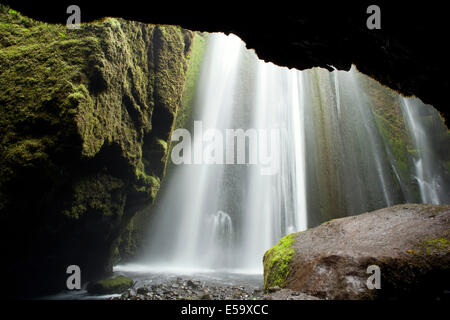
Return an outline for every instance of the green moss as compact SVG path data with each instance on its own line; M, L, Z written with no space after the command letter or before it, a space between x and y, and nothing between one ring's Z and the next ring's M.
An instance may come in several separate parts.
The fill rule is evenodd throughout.
M167 153L167 142L164 140L160 139L156 139L156 142L158 146L160 146L162 152Z
M393 91L377 82L365 75L357 73L362 87L367 95L368 101L380 138L384 141L386 153L394 168L391 172L394 190L393 194L402 195L409 199L413 199L420 200L419 192L416 181L412 178L414 171L414 159L416 155L414 148L413 142L408 132L398 95Z
M73 187L73 194L70 200L71 204L69 208L64 210L63 212L66 217L77 220L86 215L86 213L94 214L103 218L107 217L116 218L120 217L123 213L126 198L125 198L123 190L124 184L122 180L106 174L99 173L91 176L86 176L80 177Z
M422 244L422 248L428 253L439 252L445 253L449 253L450 251L450 240L446 238L442 237L438 238L424 241Z
M265 253L263 261L264 265L264 289L267 290L271 287L276 286L284 287L286 281L289 274L289 265L294 255L295 250L292 247L296 234L290 234L282 238L281 238L279 242Z
M413 150L411 143L409 139L406 135L405 129L400 128L394 125L391 121L386 118L386 114L381 115L378 113L374 113L376 122L380 131L385 139L388 143L394 154L395 158L401 165L402 171L408 170L409 154L412 154Z
M38 139L34 139L30 138L30 139L21 140L14 144L9 147L4 154L6 159L17 164L21 164L25 166L33 166L38 161L43 161L47 160L48 156L45 152L45 144L42 140Z
M437 238L423 241L416 247L406 251L409 253L418 256L428 255L435 254L446 254L450 253L450 241L449 239L444 237L439 237L441 238Z
M150 175L139 169L137 169L137 176L138 180L136 184L136 188L135 190L140 193L145 193L149 195L150 196L149 198L153 201L156 197L156 195L160 188L160 178L156 176Z
M100 280L88 286L88 292L94 294L110 294L121 293L133 286L133 279L123 276L117 276L117 277L109 279Z
M190 128L193 114L193 109L195 101L195 94L198 82L200 72L201 64L206 46L207 35L199 33L196 33L194 37L191 52L188 56L189 62L185 87L184 87L180 109L177 114L175 128Z
M424 244L427 245L439 248L450 248L450 240L442 237L443 238L438 238L430 240L425 241Z
M325 225L330 223L334 221L335 220L337 219L330 219L330 220L323 222L322 225Z

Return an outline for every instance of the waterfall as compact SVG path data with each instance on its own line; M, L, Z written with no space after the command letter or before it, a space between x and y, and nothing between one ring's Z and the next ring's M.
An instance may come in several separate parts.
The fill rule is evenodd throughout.
M232 264L233 254L233 227L231 217L226 213L220 210L210 218L210 227L205 230L211 230L210 234L211 238L208 242L210 247L207 251L209 254L209 265L213 266L216 269L226 269Z
M412 99L400 98L402 110L405 116L410 135L411 135L416 152L414 160L415 175L419 188L421 201L425 203L440 204L449 203L450 199L449 191L450 189L450 181L441 173L443 172L442 165L436 155L430 135L431 129L427 128L426 119L437 120L436 113L429 112L429 107L424 105L419 99ZM425 116L421 116L421 113L429 113Z
M238 37L212 33L209 38L199 77L192 129L191 141L182 152L191 155L191 163L172 167L165 190L161 196L161 202L150 241L149 259L152 264L179 266L188 269L224 268L249 272L262 272L262 255L282 236L292 232L306 229L305 162L303 121L302 75L298 72L259 61L254 53L245 49L245 45ZM209 143L221 139L225 152L219 156L223 161L208 160L212 149ZM238 153L240 143L243 147L244 155ZM208 163L200 163L201 156Z
M420 120L409 105L418 101L402 98L361 74L353 67L349 72L318 69L300 71L283 68L259 60L253 51L249 51L238 37L232 35L210 34L200 71L193 109L193 121L186 131L175 130L172 155L178 153L177 164L171 166L163 188L160 193L150 233L147 256L143 258L144 263L166 269L175 268L198 270L226 270L240 272L261 273L263 254L284 235L314 226L332 218L357 214L404 202L419 202L448 203L448 167L436 165L438 159L428 157L426 128L419 128Z

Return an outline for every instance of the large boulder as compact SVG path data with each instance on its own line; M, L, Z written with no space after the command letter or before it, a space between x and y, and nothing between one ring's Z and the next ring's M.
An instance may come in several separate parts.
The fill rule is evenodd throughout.
M286 236L264 256L264 287L267 292L274 285L326 299L389 299L418 297L425 298L442 298L450 287L450 205L439 206L424 204L403 204L359 215L332 220L312 229ZM367 283L374 284L374 271L368 270L371 265L379 266L381 289L369 289Z

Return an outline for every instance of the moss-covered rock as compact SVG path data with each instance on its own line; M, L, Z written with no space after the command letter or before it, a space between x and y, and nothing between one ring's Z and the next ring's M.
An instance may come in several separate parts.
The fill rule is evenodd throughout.
M133 286L133 279L123 276L118 276L113 278L108 279L100 280L88 285L87 289L89 293L96 294L118 294L123 292Z
M3 273L10 274L18 295L29 295L38 292L63 288L65 283L65 267L75 263L81 267L84 281L101 277L111 270L111 257L117 246L119 236L126 228L133 216L154 201L164 174L168 152L168 145L183 90L192 41L193 33L175 26L151 25L110 18L81 26L79 30L69 30L64 26L37 22L0 4L0 220L6 231L1 233L0 246L4 259L11 262Z
M295 251L292 245L294 241L296 234L290 234L280 239L278 243L265 253L263 260L264 270L264 288L266 291L272 287L278 286L283 288L289 274L289 264L293 257Z

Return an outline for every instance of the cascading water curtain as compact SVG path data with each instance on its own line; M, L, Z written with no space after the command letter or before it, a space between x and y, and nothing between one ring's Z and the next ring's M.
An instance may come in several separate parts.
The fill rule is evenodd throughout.
M407 99L400 96L401 106L412 142L414 152L414 156L413 160L415 173L414 177L418 183L421 201L425 203L440 204L446 204L450 203L450 180L448 174L448 156L446 164L440 160L440 149L448 152L449 148L448 139L445 139L445 129L441 128L441 136L433 136L433 134L439 133L438 127L442 125L442 121L436 111L423 104L419 99Z
M246 49L244 43L234 35L210 34L198 81L192 123L188 135L174 143L173 150L183 149L183 157L190 158L189 163L173 165L159 197L159 206L151 226L148 255L144 260L148 264L165 268L224 270L261 273L263 254L284 235L314 226L332 218L357 214L403 202L449 203L448 154L432 145L437 138L448 142L448 131L436 111L417 100L405 99L353 69L348 72L314 69L303 71L291 70L260 61L254 53ZM440 138L429 134L431 126L420 125L425 120L417 111L427 109L425 118L437 123L441 121ZM239 155L239 143L245 152ZM410 104L421 105L414 110Z

